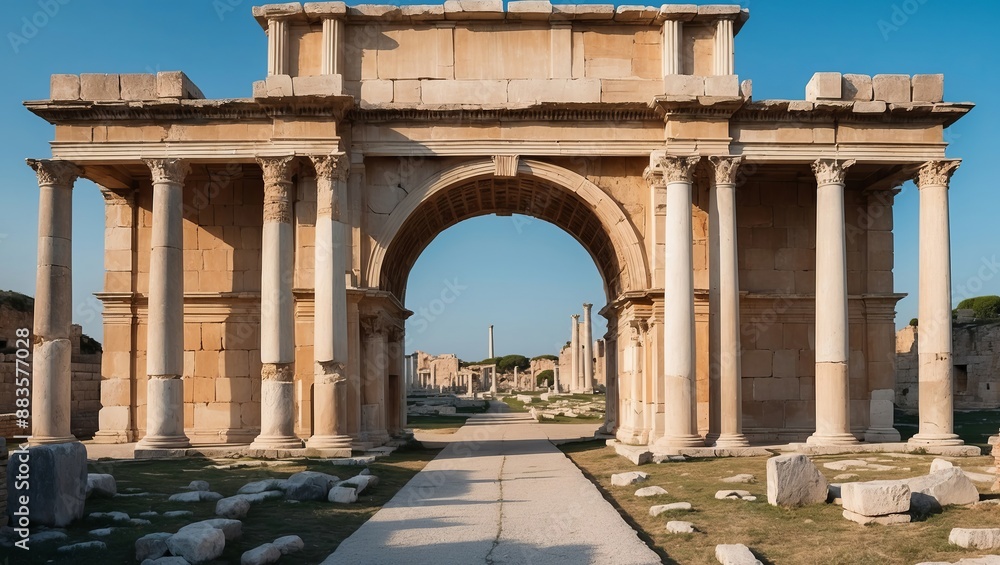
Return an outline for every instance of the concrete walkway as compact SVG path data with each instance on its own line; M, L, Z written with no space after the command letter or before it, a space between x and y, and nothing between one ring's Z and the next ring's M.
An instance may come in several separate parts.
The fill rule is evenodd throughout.
M492 412L470 418L444 450L396 494L381 510L345 541L322 563L327 564L371 564L440 565L444 563L483 564L615 563L652 564L661 562L583 474L550 441L578 426L536 423L525 414Z

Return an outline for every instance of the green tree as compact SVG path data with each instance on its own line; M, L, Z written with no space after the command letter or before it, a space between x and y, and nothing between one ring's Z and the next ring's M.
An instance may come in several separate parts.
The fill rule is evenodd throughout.
M958 304L957 309L972 309L976 318L981 319L991 319L1000 318L1000 296L992 295L964 299Z
M554 383L554 372L551 370L546 370L539 372L536 376L536 386L545 386L546 384L550 385Z
M526 356L514 354L502 357L498 362L498 371L502 373L513 372L515 367L522 371L527 371L530 367L530 361Z
M531 361L542 360L547 360L558 361L559 359L556 355L548 354L544 354L531 358Z

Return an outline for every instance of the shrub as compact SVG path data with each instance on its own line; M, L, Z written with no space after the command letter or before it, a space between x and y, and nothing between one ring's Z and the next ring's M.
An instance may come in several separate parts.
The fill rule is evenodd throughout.
M958 304L957 309L973 309L976 319L991 319L1000 318L1000 296L992 295L964 299Z
M916 327L918 326L918 319L916 318L912 318L909 322L909 326Z
M520 371L527 371L530 367L530 362L528 358L522 355L513 354L502 357L497 364L499 372L503 373L512 372L516 366Z
M559 359L556 355L548 354L544 354L531 358L531 361L542 360L547 360L558 361Z
M554 372L551 370L546 370L539 372L536 376L536 386L545 386L547 382L550 386L554 381Z

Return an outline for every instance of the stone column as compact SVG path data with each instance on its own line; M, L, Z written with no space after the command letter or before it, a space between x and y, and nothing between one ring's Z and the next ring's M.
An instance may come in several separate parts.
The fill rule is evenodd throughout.
M389 439L387 428L385 386L388 363L387 338L388 323L376 314L361 318L362 332L364 336L364 361L362 389L362 419L365 430L363 436L365 440L381 444Z
M260 157L258 161L263 171L264 191L262 238L261 327L261 432L251 445L251 449L285 449L302 447L302 442L294 433L294 302L292 291L294 252L291 207L293 185L291 180L295 164L293 156L280 157Z
M346 242L346 226L342 223L340 188L346 180L349 164L345 155L311 156L316 175L317 209L315 232L315 275L313 433L305 445L310 448L344 450L349 457L351 439L346 430L346 360L348 355L347 300L345 276L347 247Z
M268 76L287 74L289 58L289 45L288 23L285 19L279 18L273 18L268 20Z
M854 164L854 160L818 159L812 167L817 179L816 230L816 285L815 364L816 432L807 439L808 443L818 445L841 445L858 443L850 429L850 402L848 357L849 345L844 193L846 170Z
M749 445L742 432L741 360L736 208L735 202L737 173L741 157L710 157L714 170L714 183L711 189L709 207L710 348L710 386L719 386L719 436L713 444L718 447L741 447Z
M497 374L496 365L495 365L489 369L490 381L491 385L490 388L491 394L495 397L497 393L497 379L498 375Z
M717 20L714 40L713 67L714 75L730 75L735 74L734 65L734 23L732 19L723 18Z
M559 370L558 363L555 363L553 370L553 393L559 394L560 390L559 377Z
M75 181L82 172L76 165L65 161L28 159L27 164L36 171L39 187L39 224L33 340L31 403L31 419L32 437L30 442L34 445L77 441L71 432L71 363L72 345L70 339L72 317L72 192Z
M919 365L918 380L919 432L910 439L910 443L922 445L959 445L963 443L954 432L954 385L953 378L950 231L948 188L951 176L961 163L957 160L927 162L921 167L916 181L919 191L919 250L918 317L920 324L917 332Z
M641 369L642 359L642 336L645 331L645 322L638 321L631 324L630 362L632 370L630 391L631 417L631 426L633 430L633 436L637 437L645 427L644 416L644 388L643 384L644 376Z
M184 179L191 169L186 162L175 159L145 160L152 174L153 192L152 227L149 273L147 351L146 361L147 381L146 434L137 444L136 449L172 449L189 447L190 443L184 432L183 379L184 333L183 191Z
M576 314L571 316L572 322L570 346L570 368L571 372L570 379L570 392L575 393L581 392L580 363L579 323L580 315Z
M492 359L494 356L494 340L493 325L490 324L488 334L488 358Z
M676 20L667 20L663 22L663 37L662 70L664 76L681 74L682 27L683 23Z
M326 75L331 75L342 74L342 61L344 25L342 20L328 17L322 19L322 41L321 64L321 74Z
M704 446L704 440L697 434L694 343L695 329L693 293L692 179L694 170L701 158L697 156L688 157L664 156L659 160L666 183L666 214L664 232L665 253L663 342L664 346L663 372L664 396L664 435L655 443L669 447Z
M592 304L588 303L583 303L583 331L582 338L583 342L582 346L583 376L584 381L583 388L584 393L592 393L594 389L594 370L593 337L591 314Z

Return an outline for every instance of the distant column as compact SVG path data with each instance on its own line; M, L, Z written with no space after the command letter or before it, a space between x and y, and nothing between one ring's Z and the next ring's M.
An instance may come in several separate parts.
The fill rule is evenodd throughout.
M664 234L665 251L664 264L668 266L664 273L663 365L664 403L664 434L656 443L670 447L704 446L704 441L697 433L696 415L695 376L693 277L692 193L693 171L702 158L669 156L659 159L666 184L666 211Z
M816 218L816 283L815 366L816 432L808 438L807 443L819 445L850 445L858 442L850 430L850 402L848 357L849 349L845 211L844 196L846 172L854 160L819 159L812 165L817 181Z
M16 336L22 339L34 339L31 396L32 444L49 444L77 441L71 432L71 362L72 348L70 337L72 318L72 192L75 181L82 172L76 165L65 161L28 159L27 164L36 171L39 187L39 217L35 307L33 336Z
M594 366L593 343L593 337L591 315L592 304L588 303L583 303L583 333L582 338L583 342L582 346L583 378L584 381L582 389L585 393L592 393L594 388Z
M153 192L153 221L150 250L146 371L149 378L147 382L147 415L146 434L137 444L137 449L190 447L190 443L184 432L183 379L184 333L183 185L191 166L178 159L155 159L145 161L152 174Z
M571 392L576 393L581 392L580 381L580 364L579 321L580 315L576 314L571 316L572 321L570 349L571 366L570 384Z
M920 170L917 179L919 193L919 263L918 312L919 326L917 331L919 364L918 380L919 432L909 440L912 444L929 445L958 445L964 443L954 432L954 402L950 241L949 203L948 192L951 176L961 163L957 160L927 162Z
M495 365L489 369L490 379L490 387L491 393L495 396L497 393L497 378L496 365Z
M553 368L553 390L557 395L560 391L559 376L559 372L558 361Z
M493 325L490 324L488 334L488 358L492 359L494 356L494 340Z
M302 447L302 442L294 433L294 298L292 294L292 274L294 267L294 250L291 210L294 189L292 179L295 168L294 156L257 158L263 172L264 190L262 244L261 319L260 323L261 343L261 432L251 445L251 449L284 449Z

